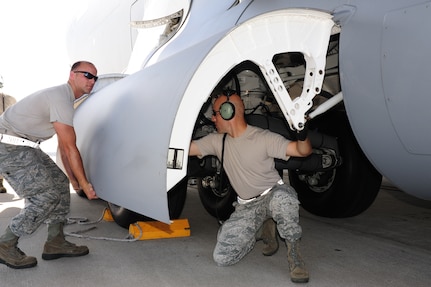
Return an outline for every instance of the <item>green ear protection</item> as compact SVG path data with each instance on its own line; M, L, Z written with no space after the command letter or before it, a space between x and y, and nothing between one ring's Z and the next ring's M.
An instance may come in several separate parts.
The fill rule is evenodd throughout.
M226 95L227 99L225 102L220 105L220 110L219 108L220 116L225 120L231 120L235 115L235 108L234 104L229 101L229 97L237 92L230 90L228 91L226 91L222 94Z

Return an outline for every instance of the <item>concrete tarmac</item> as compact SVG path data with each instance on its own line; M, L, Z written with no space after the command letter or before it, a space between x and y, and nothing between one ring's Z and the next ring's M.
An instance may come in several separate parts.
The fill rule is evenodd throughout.
M0 287L43 286L59 286L64 287L95 286L177 286L234 286L239 287L272 286L389 286L393 287L416 286L429 286L431 282L431 202L411 198L384 182L377 199L367 211L356 217L344 219L331 219L314 216L301 208L301 224L303 228L302 253L310 273L310 282L306 284L294 284L289 279L285 245L280 245L279 251L271 257L266 257L261 254L262 242L258 242L254 250L236 265L229 267L217 267L212 258L218 226L217 221L206 212L200 203L196 187L190 186L182 218L188 218L191 228L191 236L179 238L143 240L131 242L89 239L68 237L71 242L90 247L90 254L83 257L45 261L40 257L47 234L45 225L32 235L21 239L19 246L26 254L38 257L38 264L34 269L16 270L0 265ZM92 226L96 228L83 234L122 240L128 237L128 231L112 222L102 220L98 224L86 225L71 224L65 227L67 232L84 230ZM106 205L102 200L89 201L72 193L72 209L70 217L84 217L91 221L97 221L102 215ZM0 194L0 227L2 233L11 217L17 213L23 204L9 188L8 194Z

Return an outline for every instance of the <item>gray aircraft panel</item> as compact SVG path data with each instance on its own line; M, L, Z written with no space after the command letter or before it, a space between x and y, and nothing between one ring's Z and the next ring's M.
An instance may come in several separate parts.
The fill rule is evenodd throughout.
M127 77L92 95L76 111L74 123L78 136L77 143L84 159L93 159L85 161L85 168L95 187L100 198L164 222L169 222L167 203L166 175L168 146L175 115L189 80L196 68L219 37L218 35L182 52L180 57L169 58Z

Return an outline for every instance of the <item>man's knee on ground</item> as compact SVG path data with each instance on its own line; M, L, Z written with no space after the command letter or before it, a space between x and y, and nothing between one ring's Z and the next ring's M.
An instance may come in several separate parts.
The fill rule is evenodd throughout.
M214 260L217 265L217 266L221 267L225 267L230 266L236 263L237 261L234 260L231 256L218 254L214 252L213 257Z

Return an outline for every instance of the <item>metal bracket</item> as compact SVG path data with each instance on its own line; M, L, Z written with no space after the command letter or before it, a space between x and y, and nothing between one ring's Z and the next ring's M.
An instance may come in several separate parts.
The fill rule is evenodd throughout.
M323 82L325 73L326 57L330 35L333 28L333 22L328 20L326 15L322 16L314 12L312 15L308 15L299 13L291 17L286 17L287 21L291 20L295 24L301 23L301 33L292 33L289 35L282 35L279 37L288 37L291 43L290 48L285 52L301 52L304 56L306 63L306 68L304 78L304 84L302 92L299 97L292 99L287 90L280 75L271 59L267 59L262 63L260 63L260 68L279 105L291 128L297 130L302 130L306 121L305 117L306 113L312 106L312 101L315 96L321 92ZM286 22L286 27L290 24Z

